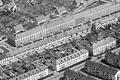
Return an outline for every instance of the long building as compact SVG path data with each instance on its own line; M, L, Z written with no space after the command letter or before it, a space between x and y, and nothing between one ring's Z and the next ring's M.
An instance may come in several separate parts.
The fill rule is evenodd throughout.
M20 46L24 44L31 43L29 42L37 40L42 39L44 39L42 38L50 35L51 35L55 32L70 28L72 28L76 26L81 25L84 23L85 23L90 20L94 20L106 15L108 15L112 13L116 12L120 10L120 6L119 8L120 4L119 3L115 4L110 3L106 3L106 4L101 5L91 9L89 9L85 11L78 13L72 14L74 15L68 16L67 17L60 19L62 18L59 18L53 21L51 21L47 24L41 26L41 25L28 31L24 32L20 34L17 34L8 38L8 40L11 44L12 42L14 46ZM84 26L80 26L81 28Z

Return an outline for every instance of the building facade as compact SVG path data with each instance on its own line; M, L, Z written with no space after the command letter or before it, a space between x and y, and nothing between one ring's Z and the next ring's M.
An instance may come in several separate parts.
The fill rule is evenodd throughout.
M57 60L56 61L56 65L55 63L56 67L56 71L59 71L66 68L71 66L75 64L80 62L89 58L89 54L88 50L82 49L81 50L74 53L65 57L61 58Z
M97 43L93 43L93 54L94 56L105 52L106 50L116 47L116 39L111 37L107 37L107 38L101 40L96 42Z
M33 29L20 34L18 34L14 37L16 38L8 38L8 39L11 43L15 43L12 45L16 46L20 46L31 42L32 41L38 40L42 38L43 40L43 37L50 35L54 34L52 33L60 30L62 30L67 27L68 28L72 28L76 26L80 25L89 21L89 20L93 20L106 15L112 13L116 12L120 10L120 6L119 8L120 4L118 3L119 4L114 4L114 5L110 3L106 3L106 4L101 5L91 9L85 11L77 14L72 15L71 17L69 16L64 19L58 19L47 24L42 26L39 26ZM98 11L99 10L101 11ZM103 14L100 14L101 13Z

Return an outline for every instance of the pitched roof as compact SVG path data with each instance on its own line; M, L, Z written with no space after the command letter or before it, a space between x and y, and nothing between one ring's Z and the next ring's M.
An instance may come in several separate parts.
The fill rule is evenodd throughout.
M60 7L55 7L57 10L59 15L61 15L66 12L68 12L64 6Z

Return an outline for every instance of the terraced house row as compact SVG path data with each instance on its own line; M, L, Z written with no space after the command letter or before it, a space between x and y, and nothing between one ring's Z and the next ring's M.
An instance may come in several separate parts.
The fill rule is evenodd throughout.
M40 53L36 52L32 53L34 54L27 55L24 58L6 65L2 65L2 70L0 71L4 71L2 73L6 74L6 77L2 76L2 78L13 80L29 80L27 79L34 80L38 80L36 79L44 77L48 75L49 75L51 70L59 71L64 69L77 63L87 59L89 57L89 53L88 50L87 50L82 46L78 46L79 48L79 50L76 48L69 42L69 43L64 44L54 48L50 49L47 50Z
M22 53L21 55L29 52L31 52L35 50L35 51L40 51L41 49L44 49L44 47L49 47L49 46L44 46L44 47L42 47L40 45L44 45L44 44L40 44L43 43L44 41L47 40L46 42L48 42L48 40L50 41L52 41L52 40L49 40L49 39L40 40L39 42L35 43L35 44L33 43L34 45L31 45L29 47L27 46L24 48L24 51L26 51L25 53L22 53L22 51L23 49L22 48L19 50L18 51L14 51L12 52L13 54L10 54L8 56L13 56L13 55L17 55L18 53ZM77 33L81 35L85 35L86 34L86 29L87 29L87 32L89 33L91 28L87 26L87 28L84 28L85 29L85 31L82 32L83 27L81 27L82 29L79 31L78 29L80 29L80 27L79 28L75 28L75 30L74 29L71 29L71 31L68 31L68 32L73 32L68 35L74 34L74 31L76 34L77 30L78 30L78 32L80 32L80 33ZM55 43L56 44L57 43L57 44L60 44L59 40L55 42L53 39L53 44ZM2 62L4 62L5 61L8 60L8 58L4 59ZM21 52L17 52L21 50ZM65 40L65 38L63 40L67 41ZM62 38L61 36L60 38ZM40 43L38 44L38 43ZM26 49L26 48L28 48ZM30 50L30 49L32 49ZM14 57L16 57L14 56ZM118 5L118 4L117 5ZM81 32L82 32L82 33ZM63 34L63 33L62 33ZM83 33L83 34L82 34ZM64 36L65 37L65 36ZM46 44L46 43L45 44ZM51 46L51 45L50 45ZM27 50L27 51L26 51ZM10 59L9 59L10 60ZM8 62L9 62L9 61Z
M119 55L120 51L120 48L118 48L111 51L112 52L107 52L104 59L105 63L109 64L110 65L119 69L120 67L120 61L119 63L120 59L120 53Z
M36 80L37 78L41 78L50 74L49 72L52 70L53 71L60 71L75 64L85 60L88 59L90 54L88 50L86 49L85 44L90 46L90 45L87 41L86 39L86 41L81 39L82 38L77 38L79 39L74 39L69 42L58 46L50 49L45 50L39 53L37 51L32 53L32 54L30 53L26 55L21 58L17 58L19 59L15 61L8 64L5 64L1 66L3 67L13 65L15 64L16 68L14 70L14 74L17 74L16 71L21 73L23 75L16 76L11 78L11 80L13 79L18 80L16 79L20 80L23 79L28 80L28 79L32 80ZM48 73L46 72L42 73L45 74L47 75L40 76L43 74L36 71L40 71L35 69L33 70L32 71L30 66L32 66L32 70L36 64L38 64L39 66L38 66L40 69L42 69L42 67L39 67L40 66L42 64L46 66L47 71L48 69ZM25 65L28 67L27 69L24 65ZM28 71L29 72L26 72L26 68ZM35 73L35 75L31 74L34 73ZM13 66L10 68L14 68ZM39 65L38 63L39 63L41 63ZM23 63L23 66L22 65ZM22 69L23 68L23 71ZM37 77L34 77L35 76Z
M75 15L69 16L68 16L62 19L60 18L56 19L58 20L51 21L47 24L41 26L37 26L37 27L27 31L20 34L17 34L13 36L9 37L8 41L11 43L13 43L14 46L20 46L24 44L28 43L32 41L38 40L44 37L54 34L56 32L66 29L72 28L76 26L80 25L80 27L83 27L83 23L85 23L89 21L90 20L94 20L102 17L103 16L111 14L120 10L119 8L120 4L118 3L114 4L110 3L106 3L106 4L101 5L91 9L78 13L73 14Z
M97 79L96 79L88 75L86 75L80 72L76 72L72 70L67 70L69 69L65 70L64 75L64 76L66 79L67 80L99 80Z
M72 39L72 38L67 42L58 46L51 48L45 50L40 52L34 51L34 52L23 55L21 54L17 55L17 57L14 57L10 59L12 60L8 60L5 62L1 62L2 67L9 66L7 67L11 66L8 70L6 70L7 72L11 68L14 68L13 66L14 65L16 66L15 69L12 69L12 72L12 73L10 72L9 74L5 73L6 74L9 76L7 79L10 78L11 80L13 79L17 80L17 79L19 80L24 79L28 80L27 79L35 80L34 79L36 80L37 78L41 78L50 74L49 72L50 70L55 71L60 71L75 64L85 60L88 59L90 54L91 54L89 50L87 50L87 46L91 47L91 51L93 51L93 47L88 41L83 39L79 36L77 37L76 35L76 37ZM102 46L106 45L107 43L108 45L110 40L110 45L107 46L108 48L114 44L111 44L111 42L115 42L117 40L111 37L106 37L108 38L103 38L104 43L105 42L104 45L103 45L100 42L102 41L98 41L99 45ZM40 76L43 74L36 71L38 71L40 70L36 70L35 66L33 66L38 64L39 66L37 66L41 69L43 68L41 67L39 67L42 64L46 66L47 67L48 73L47 72L42 73L44 74L46 75ZM21 73L21 75L16 75L18 74L17 72ZM13 73L14 71L14 76L12 76L10 75L13 74ZM35 62L39 62L41 64L39 64ZM114 43L115 46L116 43ZM35 75L32 74L35 73ZM101 52L100 49L99 51ZM106 41L104 41L105 39ZM98 55L97 53L96 55ZM104 48L103 49L104 51ZM34 77L35 76L37 77Z

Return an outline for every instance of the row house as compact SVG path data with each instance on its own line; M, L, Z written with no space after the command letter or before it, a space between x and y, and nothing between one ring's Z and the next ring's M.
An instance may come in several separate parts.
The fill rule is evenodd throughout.
M39 52L39 53L43 51L43 50L48 48L49 49L63 44L68 43L70 39L75 38L76 39L80 38L80 35L82 35L81 31L82 29L85 30L87 29L88 30L83 32L84 36L88 31L90 33L91 30L90 27L80 28L77 27L69 31L61 33L62 34L57 34L56 36L57 40L53 39L55 37L52 37L52 39L50 38L49 37L50 40L45 40L43 41L47 41L49 42L45 44L47 45L43 45L44 42L39 41L35 43L31 44L29 48L31 48L31 50L29 49L26 51L21 53L21 51L19 51L24 49L20 48L21 49L17 50L10 52L9 57L6 58L0 61L0 63L1 65L8 64L12 62L14 62L18 60L20 59L18 58L22 58L24 55L24 57L29 53L31 53L35 51ZM76 34L72 36L71 37L72 34ZM75 33L79 32L78 33L78 34Z
M79 51L77 51L69 55L62 58L57 59L55 63L56 67L56 71L59 71L73 65L87 59L88 57L89 59L89 54L88 50L82 49Z
M119 76L120 78L120 71L112 67L107 66L103 64L98 63L90 61L87 61L85 64L84 71L92 75L100 78L104 80L120 80Z
M66 20L62 19L62 21L60 18L59 20L55 20L50 22L47 24L41 25L43 26L40 25L35 28L32 29L19 34L16 35L16 37L15 35L13 39L9 38L9 39L15 43L14 46L21 46L22 43L23 45L31 41L35 41L40 39L44 39L43 38L48 36L53 35L53 33L60 31L65 28L67 27L68 28L73 27L75 24L74 20L70 21L67 21L66 23L67 18Z
M110 3L106 3L105 5L101 5L96 7L89 10L83 11L85 12L75 14L71 16L67 16L66 18L60 19L62 18L52 21L51 21L47 24L40 26L42 25L37 26L37 27L32 29L28 31L26 31L20 34L18 34L12 38L9 37L8 41L9 39L13 44L14 42L14 46L21 46L21 44L26 44L26 42L35 41L46 36L48 35L46 34L52 35L54 31L55 32L58 31L60 28L60 30L66 28L66 27L71 28L75 26L77 26L81 24L90 20L91 20L101 17L99 16L103 16L109 13L112 13L116 11L120 10L119 8L120 4L111 5ZM76 20L78 20L82 18L84 18L85 16L85 19L79 22L76 22ZM94 15L94 19L93 17ZM98 11L99 10L101 11ZM100 14L101 13L103 14Z
M67 80L99 80L97 79L96 79L88 75L78 72L77 72L67 69L66 71L65 69L64 76L66 79Z
M95 42L92 43L93 53L94 56L98 55L105 52L106 50L116 47L116 39L112 37L108 37L99 41Z

